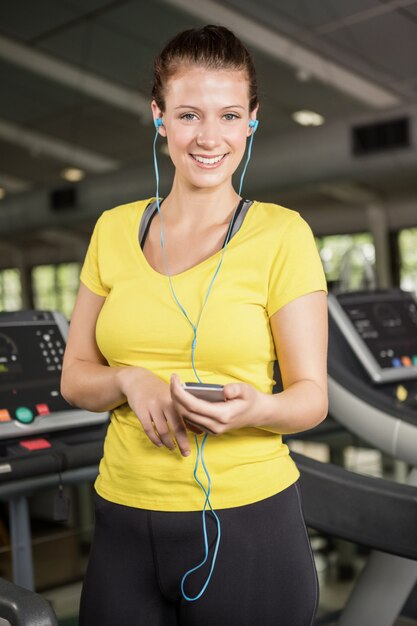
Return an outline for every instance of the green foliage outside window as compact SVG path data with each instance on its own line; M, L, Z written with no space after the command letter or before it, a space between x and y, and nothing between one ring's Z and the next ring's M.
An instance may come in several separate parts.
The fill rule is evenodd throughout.
M44 265L35 267L32 273L32 277L34 300L34 304L36 309L56 310L60 311L69 319L72 313L79 284L80 263L67 263L58 265Z
M19 270L13 268L0 271L0 311L14 311L22 308L21 283Z
M409 291L413 291L417 293L417 228L403 229L399 234L399 245L401 261L400 285L402 289Z
M327 280L337 282L341 280L343 272L343 267L345 267L344 277L347 282L346 286L349 290L359 289L365 286L365 275L364 266L367 264L371 272L375 261L375 251L372 237L370 233L357 233L359 234L339 235L332 235L320 237L316 239L317 245L323 265Z

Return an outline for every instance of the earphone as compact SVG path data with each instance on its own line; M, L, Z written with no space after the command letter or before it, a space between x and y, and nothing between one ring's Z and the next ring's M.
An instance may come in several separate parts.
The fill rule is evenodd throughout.
M200 448L196 434L195 439L197 455L194 471L194 478L201 488L205 496L204 506L202 510L202 518L205 552L203 561L185 573L181 582L181 591L185 600L194 601L199 599L205 591L210 581L214 568L220 543L221 533L220 521L210 502L211 486L211 479L204 460L204 449L208 435L206 432ZM222 264L225 251L231 235L234 219L238 206L236 207L230 222L228 231L219 262L210 283L196 324L192 322L177 296L173 286L165 253L163 217L160 210L159 195L159 173L156 150L156 144L159 133L159 128L163 125L163 121L161 117L153 119L156 131L153 146L153 153L156 183L156 203L161 225L161 232L160 237L162 254L173 298L193 330L193 337L191 347L191 355L192 367L198 381L202 382L196 370L194 362L194 355L197 343L197 333L203 312L215 280ZM187 595L184 588L185 581L189 575L202 567L208 561L209 551L205 514L208 506L216 521L217 527L217 536L210 571L206 580L199 593L194 598ZM247 158L241 175L239 189L239 197L241 193L243 181L251 155L253 138L259 124L259 120L249 120L249 126L252 130L250 137ZM207 478L207 490L197 475L200 462L200 455L204 472Z

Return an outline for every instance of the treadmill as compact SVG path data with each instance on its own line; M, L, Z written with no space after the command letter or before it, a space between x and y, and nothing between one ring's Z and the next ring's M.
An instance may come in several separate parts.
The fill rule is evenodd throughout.
M68 503L62 495L63 484L80 484L94 480L98 471L97 466L102 454L104 438L108 421L108 413L94 413L71 407L60 394L60 382L63 356L68 332L68 323L61 313L49 311L26 310L13 312L0 313L0 499L8 502L11 534L14 582L28 589L34 589L30 528L27 497L33 493L53 487L58 488L55 503L55 519L63 522L68 514Z
M19 440L41 434L74 429L103 424L107 419L107 414L82 411L69 405L60 394L60 382L63 356L68 332L68 322L60 312L26 310L0 314L0 441L11 439ZM4 466L0 471L2 475L9 473ZM30 446L26 446L26 451L30 451ZM6 456L3 449L2 457Z
M395 500L386 502L387 514L393 518L389 536L381 537L381 548L384 552L373 552L351 595L337 626L392 626L417 582L417 562L412 549L404 552L389 549L401 538L395 536L398 525L398 534L407 533L417 549L417 526L414 519L417 500L417 378L417 301L414 294L395 288L336 294L329 294L329 346L328 363L329 415L349 431L383 452L408 464L411 468L406 485L392 483L393 495L407 487L414 503L408 511L396 507ZM407 527L407 519L400 518L401 513L413 519L413 528ZM375 519L375 534L379 533L378 523Z

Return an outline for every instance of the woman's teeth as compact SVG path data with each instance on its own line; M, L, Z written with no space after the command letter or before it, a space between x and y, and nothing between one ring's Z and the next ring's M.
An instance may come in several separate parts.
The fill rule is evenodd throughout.
M196 155L192 155L193 158L197 161L203 164L211 165L216 163L223 159L225 155L222 155L210 158L203 157Z

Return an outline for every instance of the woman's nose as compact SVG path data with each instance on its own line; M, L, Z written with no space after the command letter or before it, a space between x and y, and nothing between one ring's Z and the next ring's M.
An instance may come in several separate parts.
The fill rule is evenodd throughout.
M221 133L220 129L219 124L213 121L206 120L200 127L197 136L197 144L202 147L213 148L218 145L221 141Z

